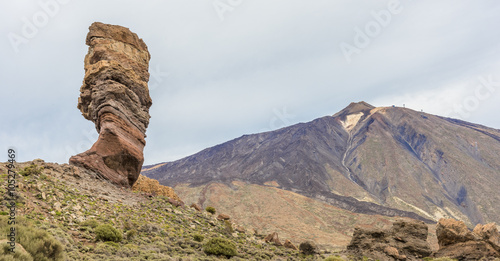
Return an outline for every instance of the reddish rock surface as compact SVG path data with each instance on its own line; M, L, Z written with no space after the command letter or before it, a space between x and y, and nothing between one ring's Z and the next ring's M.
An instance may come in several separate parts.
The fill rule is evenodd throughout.
M80 96L78 102L78 107L85 118L95 123L99 136L95 144L87 151L71 157L69 161L72 165L80 166L95 172L114 183L121 186L130 187L135 183L139 175L144 160L143 151L145 144L145 134L149 121L149 109L152 103L147 84L149 77L148 69L150 57L146 44L127 28L119 26L100 23L96 22L91 25L85 42L89 47L88 53L85 58L85 75L83 84L80 89Z

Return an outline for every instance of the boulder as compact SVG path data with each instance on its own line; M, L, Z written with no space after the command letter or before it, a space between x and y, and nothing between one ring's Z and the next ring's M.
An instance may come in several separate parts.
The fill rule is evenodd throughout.
M472 232L483 240L489 242L495 249L500 250L500 234L495 223L490 223L485 225L479 224L478 223Z
M487 260L500 257L500 248L499 241L500 235L495 224L491 223L486 225L477 224L473 232L472 232L467 228L464 222L451 219L441 219L438 224L436 232L440 248L437 252L433 254L433 257L447 257L460 260Z
M457 243L470 241L475 239L475 238L471 231L467 227L464 222L452 219L440 219L436 228L436 232L438 243L440 248Z
M149 123L149 109L152 104L147 83L149 79L148 71L150 56L146 45L136 34L131 32L128 28L95 22L91 25L86 40L89 49L84 62L85 74L83 84L80 89L80 96L78 100L78 106L84 118L93 122L99 135L98 139L89 150L71 157L69 161L72 165L79 166L92 171L115 184L126 187L131 187L137 180L144 160L143 151L145 145L146 129Z
M415 220L409 221L403 221L401 220L394 223L391 229L366 229L359 227L355 228L351 241L347 248L351 254L371 257L375 259L386 260L420 260L424 257L429 256L432 252L427 241L428 227L424 222Z
M494 249L491 245L484 241L475 241L471 240L473 241L461 242L454 244L448 245L445 247L439 249L432 257L439 258L443 257L447 257L456 260L490 260L488 258L496 258L500 257L500 255L498 251Z

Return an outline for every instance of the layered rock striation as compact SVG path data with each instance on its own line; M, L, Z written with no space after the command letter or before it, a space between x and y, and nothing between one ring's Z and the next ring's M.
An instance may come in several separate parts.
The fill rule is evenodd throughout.
M120 186L131 187L138 178L144 160L143 151L145 145L146 129L149 123L149 109L152 104L147 83L149 79L148 71L150 56L146 44L136 34L131 32L128 28L96 22L91 25L85 42L89 47L88 53L85 58L85 75L78 102L78 108L86 119L94 122L99 138L88 151L72 156L69 161L72 165L80 166L98 173L103 177Z

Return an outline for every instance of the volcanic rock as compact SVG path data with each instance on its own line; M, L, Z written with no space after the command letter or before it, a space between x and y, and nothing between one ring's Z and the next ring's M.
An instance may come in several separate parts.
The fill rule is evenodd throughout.
M452 219L440 219L437 226L436 231L437 238L440 248L457 243L470 241L476 239L472 233L467 227L464 222Z
M282 244L279 239L277 232L273 232L264 238L264 241L267 243L271 243L277 246L282 246Z
M423 221L398 221L393 224L392 228L387 230L375 229L365 229L356 227L351 241L347 248L351 252L355 254L365 255L374 258L382 260L418 260L431 254L431 250L427 240L428 227Z
M500 233L499 233L495 223L490 223L485 225L479 224L477 224L473 231L474 235L475 234L483 240L488 241L495 249L500 250Z
M100 23L96 22L91 25L86 40L89 49L84 61L85 71L84 82L80 89L80 96L78 102L78 107L86 119L94 122L99 138L88 151L79 154L70 158L70 164L83 167L97 173L102 177L109 180L115 184L127 187L131 187L138 178L144 160L143 155L143 149L145 145L146 129L149 123L149 109L152 104L147 83L149 79L148 71L150 56L146 44L127 28L119 26Z
M478 224L475 228L473 232L470 232L463 222L450 219L441 219L436 230L438 241L440 248L437 252L433 254L433 257L447 257L462 260L490 260L486 258L496 258L500 257L500 248L499 241L500 235L494 223L492 223L485 225Z

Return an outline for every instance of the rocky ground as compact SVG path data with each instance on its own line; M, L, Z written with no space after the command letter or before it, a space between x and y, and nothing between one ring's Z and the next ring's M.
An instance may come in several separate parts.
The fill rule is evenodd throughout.
M261 235L224 220L217 219L218 213L212 214L204 210L200 211L188 206L176 207L164 196L149 193L133 192L128 189L118 187L84 169L64 164L46 163L40 159L29 162L16 164L18 186L16 193L19 197L16 203L18 220L23 218L29 226L48 233L47 238L52 238L61 243L65 257L61 259L53 258L48 260L215 260L227 257L205 253L204 246L212 238L221 238L229 240L235 247L237 254L230 259L241 260L322 260L332 254L324 251L313 255L304 255L300 251L264 242L265 235ZM123 239L117 242L97 240L96 226L102 224L108 224L119 230ZM5 231L8 227L6 220L8 213L7 204L10 199L6 186L1 186L2 203L0 207L0 230ZM7 184L7 169L4 162L0 167L0 184ZM16 260L1 256L0 260ZM16 250L21 251L19 243Z
M14 256L8 252L8 241L0 239L0 261L23 260L207 260L227 259L240 260L434 260L480 260L473 258L481 257L481 252L473 252L475 245L490 251L491 256L487 260L500 260L494 258L500 249L500 236L494 225L480 226L470 233L463 222L439 222L438 227L439 251L432 249L427 238L427 226L422 222L403 219L393 224L392 228L382 229L355 228L354 237L347 248L333 251L319 248L313 243L294 243L274 233L266 235L234 223L233 219L216 209L214 214L195 205L184 205L170 188L161 186L155 181L142 178L136 187L148 192L135 191L117 186L84 169L64 164L45 163L42 159L17 164L16 213L18 237ZM11 198L6 186L1 186L2 203L0 209L0 230L7 235L10 226L6 223L10 212L7 206ZM0 184L7 184L7 169L4 162L0 167ZM456 259L446 258L453 255Z

